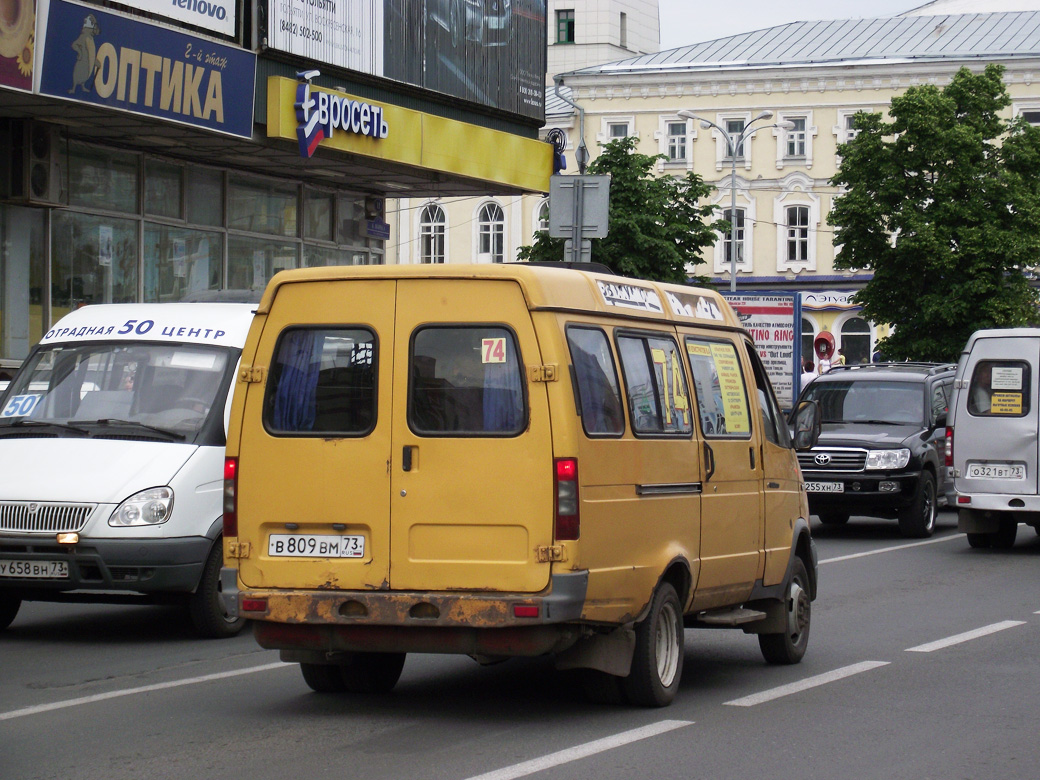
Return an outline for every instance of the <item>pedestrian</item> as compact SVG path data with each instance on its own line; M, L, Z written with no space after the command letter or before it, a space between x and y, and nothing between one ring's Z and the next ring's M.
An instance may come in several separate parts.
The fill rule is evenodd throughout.
M837 352L837 357L834 362L839 365L846 365L846 360L843 348L839 348Z
M814 362L810 359L804 359L803 362L802 372L800 382L801 389L804 390L816 377Z

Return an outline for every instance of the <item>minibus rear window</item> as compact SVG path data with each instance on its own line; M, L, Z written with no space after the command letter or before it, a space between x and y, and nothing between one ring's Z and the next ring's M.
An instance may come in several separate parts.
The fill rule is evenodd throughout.
M1030 410L1030 370L1027 362L1014 360L984 360L978 362L973 371L967 398L967 411L974 416L1020 417L1028 415Z
M271 367L264 407L264 426L272 433L289 435L308 434L327 436L362 436L372 431L376 418L376 341L373 332L362 328L290 328L280 335Z
M417 330L412 339L409 375L409 424L415 432L427 435L514 436L525 430L527 421L524 367L512 331L502 326L484 325L468 326L428 327Z

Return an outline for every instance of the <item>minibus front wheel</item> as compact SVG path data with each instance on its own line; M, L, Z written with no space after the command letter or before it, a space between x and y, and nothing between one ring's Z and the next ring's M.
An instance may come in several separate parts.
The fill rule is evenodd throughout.
M795 557L793 569L786 591L784 607L786 630L780 633L759 634L760 649L766 661L771 664L781 665L798 663L804 655L807 647L811 622L811 593L808 572L801 558Z
M626 697L632 704L650 707L662 707L671 703L677 692L682 672L684 656L684 630L681 604L673 586L667 582L662 582L655 591L649 614L635 627L636 640L630 674L621 680L621 685Z

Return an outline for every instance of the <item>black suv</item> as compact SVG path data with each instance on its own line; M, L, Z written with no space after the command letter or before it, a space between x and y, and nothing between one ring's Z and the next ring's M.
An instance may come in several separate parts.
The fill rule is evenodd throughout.
M825 525L845 524L853 514L898 519L900 532L907 537L928 537L934 532L938 501L947 493L944 444L947 411L952 395L956 365L907 362L838 366L810 382L798 400L818 403L823 427L818 443L810 450L797 453L806 485L810 509Z

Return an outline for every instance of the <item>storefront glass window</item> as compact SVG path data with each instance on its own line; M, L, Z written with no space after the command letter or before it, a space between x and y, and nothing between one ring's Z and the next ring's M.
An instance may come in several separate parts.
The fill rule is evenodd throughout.
M334 206L334 196L328 193L308 189L304 189L304 237L307 238L328 241L332 241L333 210Z
M148 160L146 164L145 183L145 213L150 215L178 219L182 218L182 193L183 171L182 166L172 164L156 160Z
M138 273L138 221L57 210L53 212L52 249L52 320L56 320L78 306L85 304L131 302L137 301Z
M70 148L69 181L69 202L71 206L81 206L128 213L138 213L138 155L71 143Z
M232 289L247 289L262 290L273 275L279 271L298 267L298 245L295 243L236 236L228 236L228 287Z
M223 259L223 246L222 237L219 233L178 228L146 222L144 229L144 302L165 302L181 300L188 294L206 290L215 290L221 287Z
M297 188L293 185L286 185L263 181L239 178L230 180L228 191L228 229L239 230L289 237L297 235Z
M346 248L334 248L309 245L303 245L303 267L317 267L360 264L354 261L356 252Z
M25 358L30 348L43 336L43 314L42 310L44 266L44 210L0 205L0 358L11 363L0 362L0 383L10 379L15 361Z
M845 321L841 326L841 346L844 352L846 364L850 365L870 362L871 355L870 332L870 327L866 320L859 317L854 317Z
M347 197L338 197L337 202L337 228L335 240L342 244L359 244L363 242L362 231L362 222L364 218L364 203L362 199Z
M222 171L205 168L192 167L187 170L186 185L186 201L187 221L194 224L221 227L223 223L223 175Z

